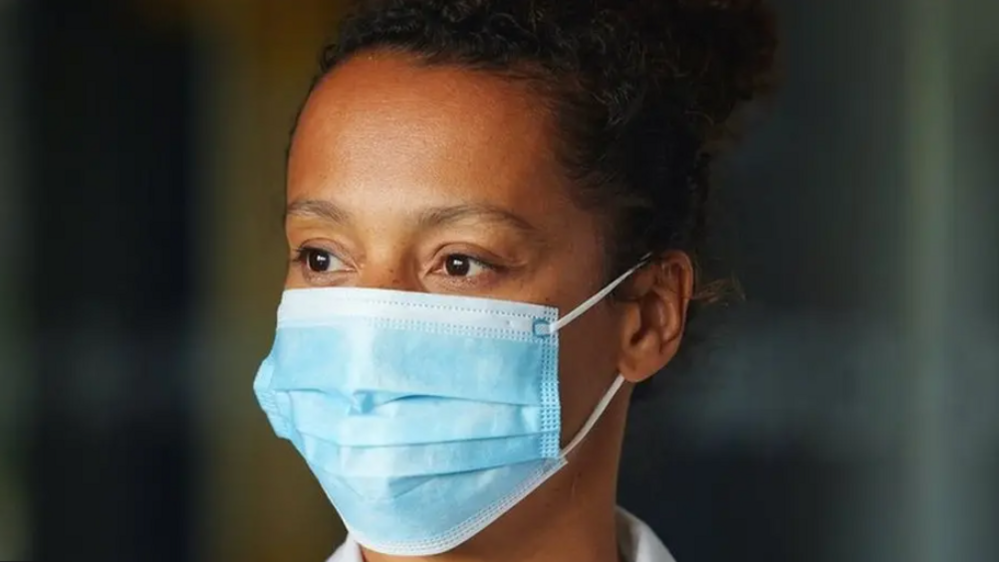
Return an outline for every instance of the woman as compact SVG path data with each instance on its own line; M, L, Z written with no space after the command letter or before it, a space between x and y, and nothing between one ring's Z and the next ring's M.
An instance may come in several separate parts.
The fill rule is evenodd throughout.
M704 233L708 167L726 121L738 104L757 95L770 66L775 43L769 12L755 0L587 0L385 0L360 3L344 22L297 121L288 158L286 227L291 259L274 348L257 375L255 391L277 434L295 443L351 533L332 562L419 560L588 562L673 560L651 530L615 504L619 454L632 388L660 371L678 352L690 304L699 298L696 258Z

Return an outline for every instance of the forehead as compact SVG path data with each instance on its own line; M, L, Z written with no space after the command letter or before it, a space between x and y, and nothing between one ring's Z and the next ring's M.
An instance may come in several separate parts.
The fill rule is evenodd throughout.
M294 198L296 191L348 184L356 188L368 185L382 191L391 185L484 190L486 196L516 199L538 189L542 183L562 182L552 155L546 108L524 83L449 66L426 66L400 54L361 54L341 64L319 83L303 110L289 155L289 198Z

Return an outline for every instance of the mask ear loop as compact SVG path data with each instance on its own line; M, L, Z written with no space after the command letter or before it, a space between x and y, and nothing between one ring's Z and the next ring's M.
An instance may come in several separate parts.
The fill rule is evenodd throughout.
M537 326L538 331L548 335L556 332L583 314L593 306L605 298L636 271L649 263L653 254L649 253L642 257L638 263L568 314L549 324ZM625 380L622 375L618 374L611 386L598 403L582 427L561 452L563 458L567 457L588 435L624 384Z
M549 324L539 325L535 328L537 335L549 335L558 331L583 314L599 302L605 298L615 289L636 271L649 263L653 254L649 253L644 256L637 264L614 280L600 291L585 301L568 314Z
M625 381L623 376L619 374L580 430L561 452L563 458L568 456L585 438L595 425L609 405Z

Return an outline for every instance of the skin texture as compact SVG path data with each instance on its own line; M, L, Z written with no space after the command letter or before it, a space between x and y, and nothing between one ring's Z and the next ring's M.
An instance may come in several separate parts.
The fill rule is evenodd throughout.
M286 287L355 286L476 296L557 306L563 315L598 291L604 284L604 243L598 217L573 203L571 186L553 157L548 117L539 101L525 86L496 76L452 67L429 67L396 53L363 53L338 66L317 86L301 115L289 158L287 234L291 255ZM614 519L617 470L631 384L626 384L589 436L570 457L568 466L483 532L451 552L429 558L397 558L365 551L367 562L402 560L479 561L609 562L618 559ZM693 282L692 264L684 253L674 251L643 268L622 288L628 299L606 299L562 330L559 359L564 444L578 431L619 371L633 384L652 376L674 356L680 341ZM447 259L455 254L463 269L446 268ZM492 269L460 255L498 266Z

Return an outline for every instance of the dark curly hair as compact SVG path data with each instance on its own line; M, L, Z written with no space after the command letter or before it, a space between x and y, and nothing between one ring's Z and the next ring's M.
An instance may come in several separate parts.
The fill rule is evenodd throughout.
M361 0L341 23L338 39L324 50L318 80L355 53L381 49L411 56L420 64L451 65L496 74L528 83L550 110L559 156L566 172L579 186L579 202L600 211L606 219L608 276L623 270L647 254L682 249L696 262L705 239L706 205L710 189L708 171L720 139L726 136L725 124L739 104L753 98L767 87L776 45L773 17L761 0Z

